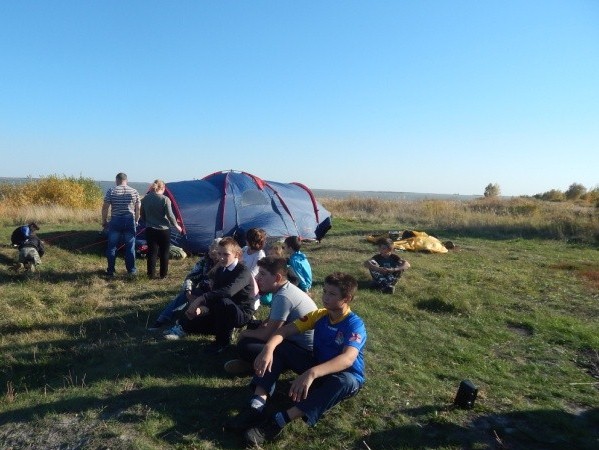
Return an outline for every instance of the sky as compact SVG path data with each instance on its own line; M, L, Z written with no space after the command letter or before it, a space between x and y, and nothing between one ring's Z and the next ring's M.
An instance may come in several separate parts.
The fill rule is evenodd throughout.
M316 189L384 191L480 195L489 183L498 183L502 196L532 195L580 183L589 189L599 186L599 2L594 0L441 0L411 1L173 0L1 1L0 7L0 177L79 176L106 181L125 171L130 181L147 182L159 178L169 182L200 178L220 170L243 170L268 181L288 182L297 181Z

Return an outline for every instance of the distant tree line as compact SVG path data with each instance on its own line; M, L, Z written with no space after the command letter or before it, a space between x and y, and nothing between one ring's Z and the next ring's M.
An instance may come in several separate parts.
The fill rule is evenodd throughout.
M542 200L556 202L570 201L588 203L599 207L599 186L589 190L583 185L579 183L572 183L565 192L557 189L553 189L543 193L536 194L532 197ZM484 190L484 197L498 197L501 193L500 185L496 183L489 183Z

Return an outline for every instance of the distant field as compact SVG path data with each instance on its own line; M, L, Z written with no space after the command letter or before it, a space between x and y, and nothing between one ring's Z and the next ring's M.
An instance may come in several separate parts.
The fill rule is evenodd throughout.
M451 195L446 194L424 193L402 192L376 191L359 191L345 190L323 189L312 189L315 196L318 197L341 199L350 197L369 198L376 198L390 200L420 200L424 199L447 200L471 200L481 196L473 195L461 195L457 194ZM141 193L145 193L151 182L129 182L129 185L135 188ZM28 178L16 178L0 177L0 183L4 182L13 183L20 183L28 181ZM103 192L114 186L114 181L97 181ZM172 180L176 182L182 180Z

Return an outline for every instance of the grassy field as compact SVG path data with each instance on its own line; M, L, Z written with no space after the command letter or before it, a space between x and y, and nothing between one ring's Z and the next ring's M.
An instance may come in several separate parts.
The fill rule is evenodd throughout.
M457 245L447 254L402 253L412 264L393 296L367 291L368 274L361 264L374 253L374 246L365 241L365 235L406 228L406 222L379 215L376 220L363 216L335 219L333 228L321 244L307 244L304 249L313 266L316 282L313 294L319 303L323 276L337 269L354 274L361 284L353 309L364 318L369 334L366 355L368 381L360 394L329 412L313 430L294 422L279 441L264 448L315 449L592 449L599 448L599 252L596 245L546 238L546 232L510 233L503 223L484 230L480 227L435 226L419 228ZM241 437L222 431L222 422L248 399L247 379L226 376L222 363L236 355L233 348L215 357L206 357L201 350L210 338L197 337L171 342L145 330L160 309L175 294L195 258L172 261L168 280L126 279L122 258L116 263L121 276L109 281L100 276L105 267L102 238L93 222L43 222L40 235L49 245L41 267L35 275L17 275L7 270L17 252L9 247L0 248L0 387L0 447L4 449L228 449L241 447ZM480 390L473 410L454 409L451 405L460 382L469 378ZM278 405L287 404L284 381L272 401ZM13 223L0 225L0 242L8 242ZM146 261L138 261L142 274Z

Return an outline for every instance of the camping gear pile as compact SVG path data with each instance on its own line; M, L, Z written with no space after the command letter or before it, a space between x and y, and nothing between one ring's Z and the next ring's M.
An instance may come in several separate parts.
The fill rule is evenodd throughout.
M401 250L418 252L441 253L448 253L448 247L453 248L453 244L449 245L444 244L435 237L429 235L423 231L405 230L400 237L399 232L392 231L379 235L371 235L366 238L370 243L375 243L382 238L390 238L394 241L393 243L395 250Z

